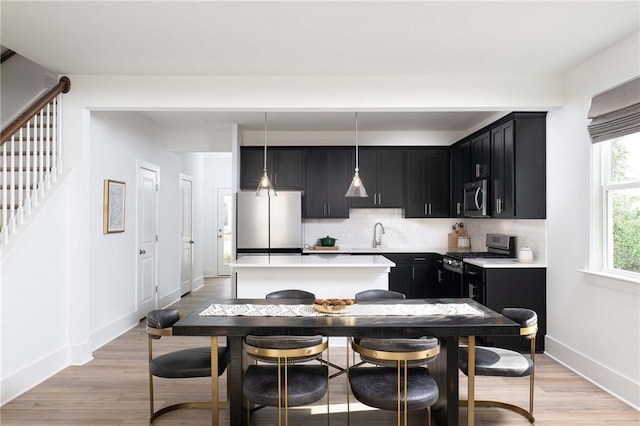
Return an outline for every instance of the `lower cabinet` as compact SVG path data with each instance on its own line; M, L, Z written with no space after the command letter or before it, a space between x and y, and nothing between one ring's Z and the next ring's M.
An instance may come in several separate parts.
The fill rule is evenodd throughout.
M482 268L472 265L465 264L465 285L469 290L469 297L483 304L496 312L500 312L506 307L520 307L534 310L538 316L538 333L536 337L536 352L544 352L544 340L546 333L546 268ZM522 337L512 336L486 336L481 338L480 343L504 347L523 352L530 351L530 342Z
M438 298L461 297L461 280L454 277L450 280L445 279L438 267L438 261L443 256L433 253L428 253L424 254L385 254L384 256L396 264L389 274L389 289L395 291L402 293L408 298L413 299Z

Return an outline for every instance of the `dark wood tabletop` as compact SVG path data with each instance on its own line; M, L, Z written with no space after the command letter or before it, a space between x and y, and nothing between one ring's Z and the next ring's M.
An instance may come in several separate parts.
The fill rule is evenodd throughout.
M432 408L436 425L458 425L458 338L465 336L518 335L521 327L515 322L470 299L425 299L383 300L365 303L386 304L467 304L480 311L483 315L459 315L357 316L346 313L321 316L277 317L257 316L204 316L198 315L212 304L300 304L299 300L278 299L277 301L264 299L211 299L173 325L173 334L187 336L226 336L231 352L231 362L227 371L228 376L231 425L241 425L246 423L242 389L243 364L237 361L243 359L242 338L247 335L311 335L375 337L379 338L402 337L410 338L430 335L438 337L441 343L441 351L430 371L435 378L441 391L439 400Z
M428 334L440 337L451 336L486 335L516 335L520 332L517 324L509 319L470 299L451 299L423 299L383 300L372 302L359 302L363 304L434 304L438 303L455 304L467 304L482 312L483 315L465 316L461 315L403 316L352 316L347 313L322 316L292 317L240 316L204 316L198 315L213 303L220 304L300 304L298 300L279 299L275 302L267 299L212 299L203 304L173 326L174 335L209 336L215 335L222 336L269 335L281 334L300 335L350 336L356 334L361 337L418 337Z

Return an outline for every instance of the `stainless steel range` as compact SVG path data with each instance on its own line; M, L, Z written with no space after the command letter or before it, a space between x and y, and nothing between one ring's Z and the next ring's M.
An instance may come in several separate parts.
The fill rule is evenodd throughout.
M502 234L486 234L486 240L487 252L447 252L443 259L443 268L450 271L460 274L464 273L463 262L465 258L516 258L516 237Z

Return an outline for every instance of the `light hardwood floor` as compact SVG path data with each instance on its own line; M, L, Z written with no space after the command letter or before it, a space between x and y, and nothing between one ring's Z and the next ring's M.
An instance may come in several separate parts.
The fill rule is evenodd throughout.
M147 340L143 322L138 326L96 351L93 360L86 365L69 367L1 408L0 421L1 425L148 425ZM538 425L564 426L569 425L640 425L640 413L614 398L544 355L539 355L536 360L535 414ZM505 400L526 406L528 399L528 381L524 379L508 379L479 377L476 384L476 398ZM207 400L209 393L209 379L166 380L158 379L156 383L157 406L180 400ZM207 279L204 287L188 295L174 305L184 315L210 297L229 297L229 279ZM395 413L376 410L357 403L351 397L351 424L356 425L395 425ZM345 376L330 380L331 425L347 425ZM289 421L291 425L313 426L326 424L326 398L318 403L308 407L291 409ZM210 425L210 411L201 409L181 410L167 414L156 421L157 425ZM476 414L476 425L529 425L526 420L505 410L493 409L477 409ZM208 345L208 339L189 337L162 338L157 347L168 351L197 344ZM276 409L266 408L252 415L252 425L277 425ZM332 348L329 359L340 365L346 364L344 348ZM424 412L412 412L409 421L413 425L426 425ZM460 376L461 397L466 396L466 377ZM228 424L228 409L221 409L221 424ZM460 425L466 424L466 410L460 409ZM226 375L221 378L222 398L225 399Z

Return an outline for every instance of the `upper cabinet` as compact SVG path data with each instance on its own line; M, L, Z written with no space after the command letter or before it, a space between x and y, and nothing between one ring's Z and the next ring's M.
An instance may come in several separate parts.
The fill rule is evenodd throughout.
M344 197L351 181L354 170L352 148L308 148L305 154L305 190L303 200L303 217L308 218L349 218L349 198Z
M359 149L359 172L368 194L368 198L353 198L351 201L351 208L401 208L403 204L404 149L374 148L366 147Z
M485 132L471 139L470 143L471 145L471 180L487 179L491 177L491 149L490 132Z
M491 201L492 217L527 219L546 219L546 113L540 113L514 113L499 121L491 130L492 166Z
M304 150L300 148L278 147L273 147L267 149L267 171L274 187L277 189L304 189ZM254 147L241 147L241 164L240 168L241 174L240 184L242 189L256 189L263 172L264 166L264 148Z
M431 149L406 149L406 177L405 218L426 218L449 217L449 148L435 148Z
M471 181L471 169L470 148L471 142L468 140L457 144L452 147L451 152L451 215L454 217L462 217L464 214L464 184Z

